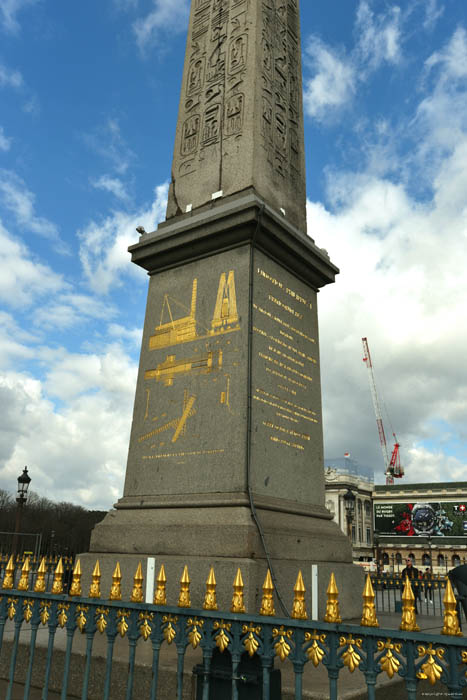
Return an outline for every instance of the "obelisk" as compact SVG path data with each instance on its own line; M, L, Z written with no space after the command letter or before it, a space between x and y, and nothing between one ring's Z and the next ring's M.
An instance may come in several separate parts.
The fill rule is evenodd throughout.
M359 613L353 591L361 589L361 572L352 565L351 547L325 507L317 306L317 290L333 281L338 270L307 235L299 15L298 0L192 0L191 11L166 221L130 248L133 262L149 271L149 287L124 493L112 512L94 530L90 549L103 561L111 558L128 561L147 555L164 564L174 597L183 565L188 564L194 597L199 606L210 565L215 566L220 604L229 608L235 571L241 566L249 610L258 610L257 596L269 564L283 601L290 605L293 585L300 568L309 590L312 565L318 565L321 611L329 575L334 570L341 593L341 608L348 617Z

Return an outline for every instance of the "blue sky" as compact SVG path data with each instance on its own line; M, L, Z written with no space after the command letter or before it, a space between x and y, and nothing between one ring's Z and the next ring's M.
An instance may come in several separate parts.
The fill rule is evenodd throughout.
M122 493L147 282L144 273L130 263L126 248L138 238L134 228L141 223L150 231L164 215L178 104L189 2L185 0L109 0L56 3L45 0L1 0L0 5L0 413L0 488L12 489L24 464L29 464L35 490L50 497L107 509ZM463 267L467 251L467 5L459 0L301 0L309 233L342 270L336 284L319 295L325 446L328 457L350 456L373 467L380 481L383 467L361 346L361 336L368 336L378 384L400 441L408 482L467 479L467 378L465 369L467 282Z

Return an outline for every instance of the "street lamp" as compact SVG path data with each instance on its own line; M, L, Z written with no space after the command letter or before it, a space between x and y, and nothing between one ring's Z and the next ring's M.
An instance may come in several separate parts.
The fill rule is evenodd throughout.
M347 533L352 542L351 525L354 517L356 497L352 491L349 486L346 492L343 497L344 501L347 523Z
M22 511L22 509L27 500L27 493L31 479L28 474L28 470L26 466L22 473L17 479L18 485L16 503L17 501L16 515L15 528L12 546L12 554L16 554L16 552L18 541L18 537L20 530Z

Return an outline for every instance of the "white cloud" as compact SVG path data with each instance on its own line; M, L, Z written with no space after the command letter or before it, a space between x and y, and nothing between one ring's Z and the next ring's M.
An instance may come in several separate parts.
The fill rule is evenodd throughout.
M0 205L12 213L25 234L32 232L53 240L58 241L59 237L58 230L55 224L46 218L38 216L35 212L35 197L33 193L29 191L24 182L16 173L5 169L0 169ZM61 244L61 252L64 252L63 244Z
M178 0L175 2L172 0L153 0L153 8L150 13L134 22L133 27L139 49L143 50L156 43L162 33L171 32L181 32L185 31L189 15L189 0Z
M1 0L0 7L0 22L4 30L10 33L16 33L19 31L20 27L17 17L18 13L24 8L37 2L37 0Z
M357 13L355 29L357 36L357 51L360 55L361 67L367 70L376 70L383 62L398 63L401 58L401 9L395 5L389 8L387 12L383 12L377 15L372 10L368 1L361 0Z
M467 32L463 27L459 27L455 32L452 38L444 49L431 55L426 62L427 69L431 70L436 66L440 67L442 73L441 78L443 85L448 81L467 78Z
M7 67L4 64L0 63L0 87L10 87L18 89L23 86L23 78L21 74L18 70L12 70Z
M128 195L126 191L125 186L121 179L107 175L103 175L98 178L94 180L90 180L93 187L109 192L119 199L124 200L124 201L128 200Z
M51 268L35 259L25 245L12 237L0 222L0 300L5 304L14 308L31 305L35 301L49 294L53 294L65 288L66 286L61 276L55 273Z
M100 222L92 222L84 229L77 233L81 241L80 250L80 257L84 272L91 288L98 293L107 293L112 286L117 286L121 283L120 276L128 274L138 274L142 280L141 270L130 263L127 247L138 241L138 235L135 230L137 226L143 225L148 232L153 230L156 224L164 218L167 202L168 182L155 188L155 198L153 203L148 207L134 213L118 211Z
M103 319L107 320L117 315L117 311L108 301L104 302L93 296L68 292L60 294L60 297L52 299L45 305L34 312L34 326L38 328L51 329L66 329L88 321L91 319Z
M439 5L437 0L423 0L425 8L425 18L423 24L424 28L429 31L433 29L438 20L444 13L445 8L444 5Z
M68 355L65 351L57 360L44 383L20 373L7 372L0 376L0 404L3 408L0 429L0 484L7 489L16 481L18 464L28 464L35 489L53 499L80 502L86 506L109 508L121 493L126 461L136 374L136 368L118 346L111 346L101 355ZM54 405L51 396L58 396L62 401L59 408Z
M11 143L11 138L8 138L5 134L4 130L2 126L0 126L0 151L7 151L10 149Z
M87 146L110 164L113 169L120 175L125 174L131 164L135 159L135 155L123 138L118 120L114 118L109 118L104 125L97 128L92 132L83 134L82 137Z
M305 81L304 88L304 108L307 114L320 121L326 118L329 113L329 109L335 109L349 102L354 97L357 79L356 72L351 60L346 57L340 58L335 51L325 45L317 37L311 37L306 49L307 63L310 67L313 74L312 78Z

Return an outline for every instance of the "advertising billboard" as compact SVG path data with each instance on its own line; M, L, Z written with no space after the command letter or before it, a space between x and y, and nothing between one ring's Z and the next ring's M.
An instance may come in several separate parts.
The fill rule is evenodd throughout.
M390 502L374 504L374 528L380 535L401 536L420 536L424 537L431 536L439 537L446 536L452 537L467 536L467 502L429 502L397 503Z

